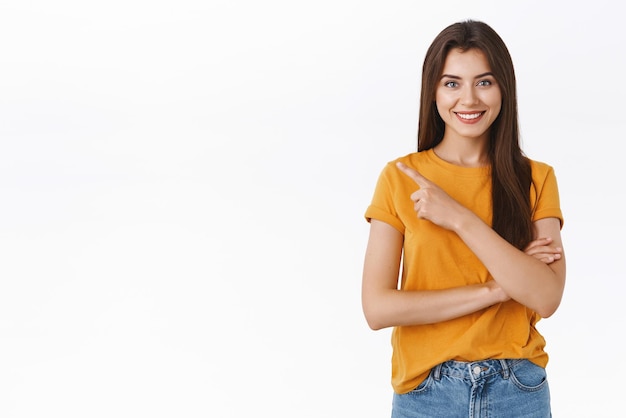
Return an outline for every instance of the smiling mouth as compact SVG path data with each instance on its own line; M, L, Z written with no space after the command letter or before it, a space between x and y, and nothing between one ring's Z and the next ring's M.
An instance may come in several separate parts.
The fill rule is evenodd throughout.
M484 114L486 112L482 111L484 112L468 113L456 113L457 116L464 120L473 120L478 118Z
M454 112L457 117L462 123L469 124L477 123L486 112L487 111L479 111L481 112L466 113L462 113Z

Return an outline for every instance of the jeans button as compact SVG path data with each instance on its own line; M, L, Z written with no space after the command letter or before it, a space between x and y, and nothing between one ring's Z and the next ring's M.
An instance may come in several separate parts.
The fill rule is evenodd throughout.
M481 368L479 366L475 366L473 369L473 373L476 375L479 375L481 371Z

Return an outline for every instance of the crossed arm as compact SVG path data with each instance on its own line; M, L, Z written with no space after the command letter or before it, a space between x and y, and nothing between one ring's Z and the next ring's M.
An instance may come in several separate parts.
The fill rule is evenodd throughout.
M561 240L559 219L547 218L534 222L535 240L522 252L501 237L472 212L455 201L442 190L415 171L405 167L401 167L421 188L410 197L415 203L416 216L456 232L488 269L494 279L486 283L441 290L421 291L403 291L397 289L403 241L403 235L390 225L373 219L364 264L362 288L362 301L364 313L369 326L374 329L396 326L434 323L451 319L468 314L512 298L530 308L545 318L551 316L560 304L565 282L565 262Z

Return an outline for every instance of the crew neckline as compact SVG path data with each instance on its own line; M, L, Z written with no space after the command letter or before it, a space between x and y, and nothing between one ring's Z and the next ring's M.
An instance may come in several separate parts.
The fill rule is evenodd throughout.
M466 167L457 165L449 162L439 157L432 148L425 151L430 160L431 160L436 164L449 171L457 175L461 175L471 177L477 177L486 176L490 175L490 166L470 167Z

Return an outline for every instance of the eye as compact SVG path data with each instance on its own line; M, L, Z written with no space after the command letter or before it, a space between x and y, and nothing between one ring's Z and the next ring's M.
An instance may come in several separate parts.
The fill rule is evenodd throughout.
M493 84L491 80L480 80L477 84L477 86L491 86Z
M448 81L444 83L445 88L446 87L453 88L458 87L458 83L455 81Z

